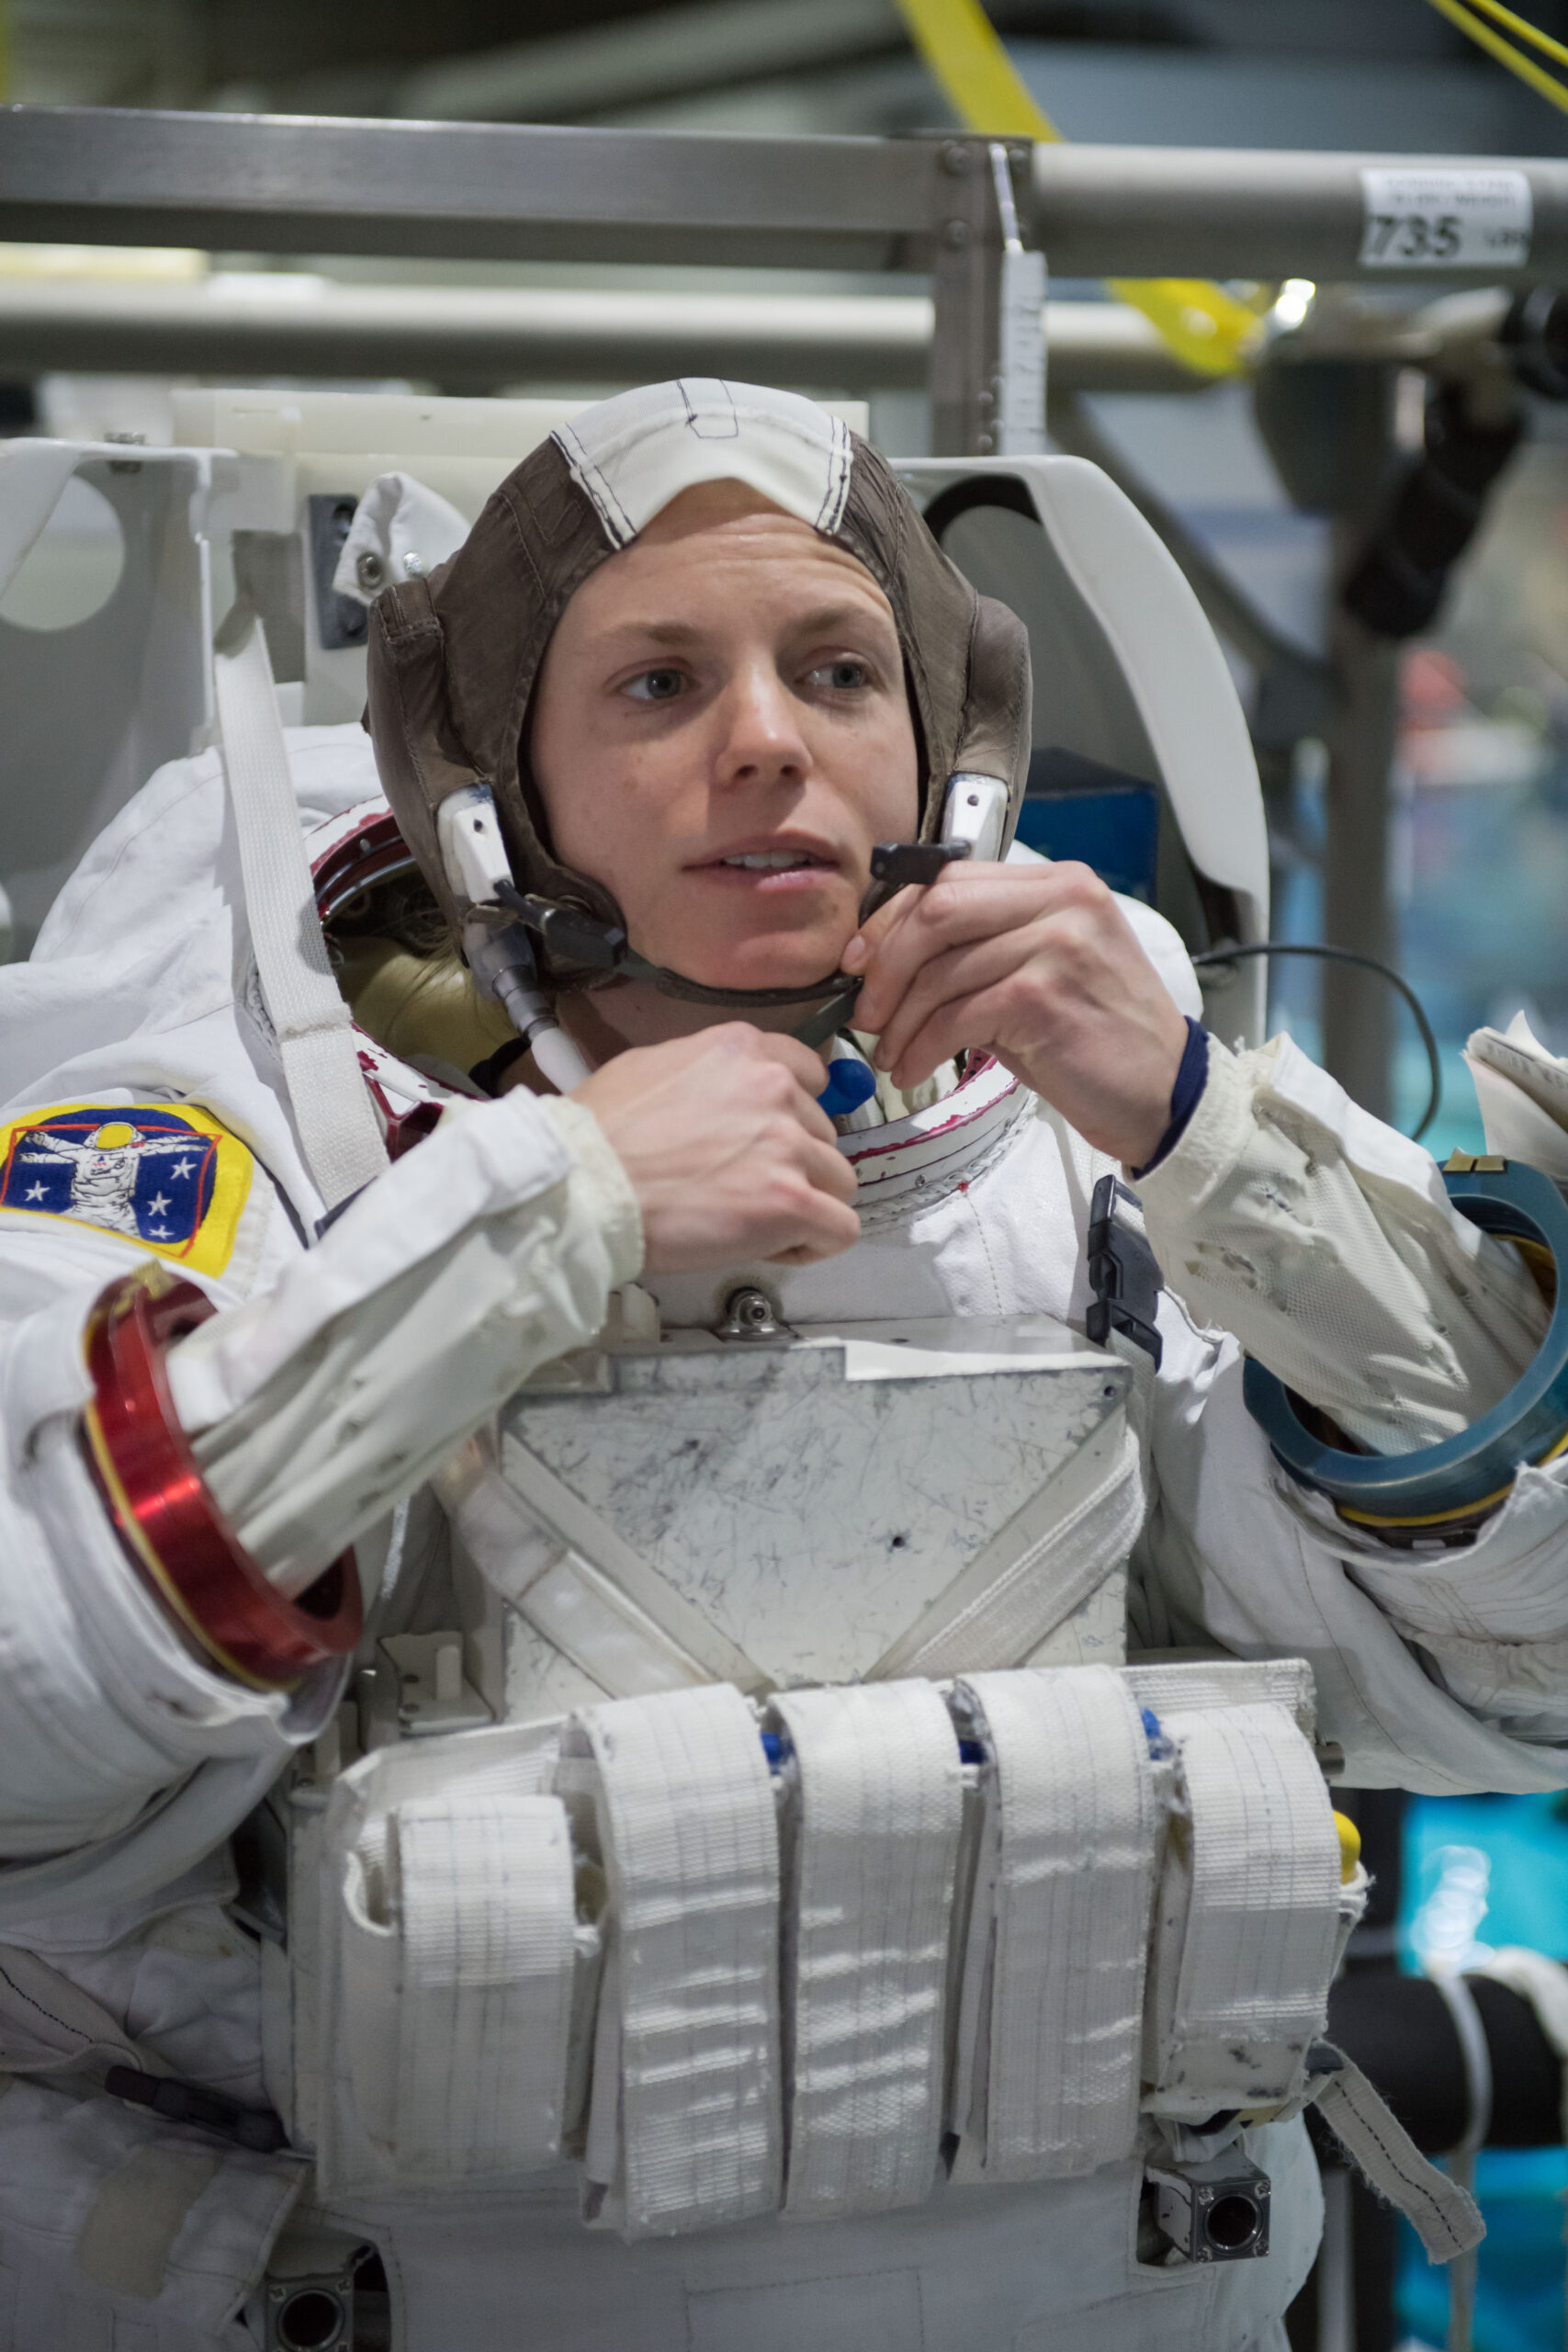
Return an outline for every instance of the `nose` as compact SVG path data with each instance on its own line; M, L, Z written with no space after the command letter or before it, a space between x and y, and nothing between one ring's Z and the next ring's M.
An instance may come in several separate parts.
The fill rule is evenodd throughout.
M717 705L716 780L726 786L800 782L811 764L810 752L802 731L797 703L772 662L760 660L747 664L732 676Z

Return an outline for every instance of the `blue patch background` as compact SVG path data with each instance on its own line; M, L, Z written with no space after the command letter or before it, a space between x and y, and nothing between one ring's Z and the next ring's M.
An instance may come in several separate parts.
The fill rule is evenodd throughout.
M142 1106L101 1105L52 1115L17 1130L0 1181L0 1207L57 1216L70 1216L73 1163L36 1151L29 1139L38 1135L56 1135L74 1144L85 1144L104 1125L128 1125L144 1135L169 1136L189 1148L139 1153L132 1204L141 1238L166 1249L193 1240L211 1202L217 1170L217 1139L197 1131L176 1113ZM166 1204L160 1210L152 1207L155 1199Z

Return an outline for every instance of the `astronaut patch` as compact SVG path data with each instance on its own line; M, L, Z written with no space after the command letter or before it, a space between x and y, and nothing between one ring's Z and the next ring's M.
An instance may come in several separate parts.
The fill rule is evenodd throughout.
M0 1128L0 1208L84 1225L118 1236L199 1272L219 1274L227 1267L251 1182L252 1155L210 1114L192 1104L67 1104L31 1113Z

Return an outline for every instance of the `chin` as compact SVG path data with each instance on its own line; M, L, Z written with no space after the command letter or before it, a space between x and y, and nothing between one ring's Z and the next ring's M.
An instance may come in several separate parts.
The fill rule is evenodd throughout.
M749 990L808 985L835 973L850 934L836 928L830 933L754 938L729 943L705 942L699 947L689 938L681 944L671 943L671 952L657 959L703 986Z

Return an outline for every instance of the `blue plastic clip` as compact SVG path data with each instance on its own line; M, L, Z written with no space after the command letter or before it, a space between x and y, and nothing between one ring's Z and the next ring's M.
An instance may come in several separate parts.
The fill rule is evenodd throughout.
M818 1104L831 1119L845 1116L859 1107L876 1091L876 1074L863 1059L847 1057L833 1059L829 1065L829 1083L818 1099Z

